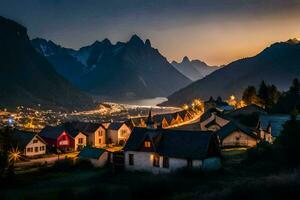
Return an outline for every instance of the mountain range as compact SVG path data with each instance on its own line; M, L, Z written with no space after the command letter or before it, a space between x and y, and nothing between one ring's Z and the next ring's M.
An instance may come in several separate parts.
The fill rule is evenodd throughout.
M162 56L159 51L151 46L150 40L144 41L134 34L128 42L118 42L114 45L107 39L101 41L97 41L90 45L83 47L78 50L71 49L62 47L50 41L42 39L33 39L31 42L35 49L49 61L53 65L57 72L82 90L94 95L102 97L102 99L114 100L118 100L134 98L141 98L164 97L185 86L193 81L183 75L170 64L165 57Z
M203 78L219 68L220 67L214 66L208 66L205 62L198 60L191 60L186 56L185 56L180 63L173 61L171 64L180 72L193 81L195 81Z
M296 39L292 39L285 42L280 42L272 44L271 46L265 49L256 56L238 60L231 63L225 66L202 79L195 82L169 96L167 102L162 103L162 105L180 105L187 102L191 102L192 99L196 98L200 98L204 100L208 99L210 96L228 98L230 94L241 98L243 90L250 85L258 86L262 80L263 80L270 84L274 84L281 90L286 90L290 86L293 79L296 78L300 78L300 42Z
M55 71L50 63L33 48L27 34L27 29L23 26L11 20L1 17L0 18L0 72L1 76L0 81L0 107L4 107L12 109L19 105L30 106L36 106L39 104L46 108L53 108L74 109L87 108L92 106L93 102L89 96L82 92L67 81Z

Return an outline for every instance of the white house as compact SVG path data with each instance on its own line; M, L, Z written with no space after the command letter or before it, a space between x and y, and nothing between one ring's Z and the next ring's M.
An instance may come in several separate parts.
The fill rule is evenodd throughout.
M38 134L31 132L16 130L15 129L12 133L11 137L12 141L12 145L16 150L16 148L21 151L24 156L28 156L29 157L33 156L37 156L46 154L46 143Z
M244 126L236 122L232 121L222 127L217 131L217 135L219 136L221 146L224 147L252 147L257 145L257 144L261 139L257 130Z
M92 166L99 167L103 167L108 161L108 152L101 148L93 148L85 147L85 148L81 150L78 156L78 159L84 160L88 160L94 165Z
M121 146L125 144L129 137L131 133L131 129L123 122L113 122L111 123L110 123L107 129L107 133L108 143L110 144L121 145Z
M144 171L151 172L155 174L160 173L169 173L185 167L189 167L207 170L216 170L221 167L220 152L218 142L215 134L211 132L191 131L170 130L164 129L154 129L140 128L136 127L133 130L124 148L125 164L125 169L131 171Z

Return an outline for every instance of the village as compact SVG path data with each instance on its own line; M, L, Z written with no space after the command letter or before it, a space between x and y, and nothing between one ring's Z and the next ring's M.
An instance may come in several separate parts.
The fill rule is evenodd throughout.
M93 198L99 195L98 190L105 194L107 199L121 199L119 191L125 192L123 199L152 199L159 195L160 199L171 195L181 199L191 199L208 195L213 195L204 199L219 199L223 196L230 199L230 194L236 194L238 199L246 192L239 187L247 187L247 180L253 182L253 191L257 187L265 187L264 182L278 186L290 176L298 177L297 162L292 155L297 154L297 146L298 114L297 110L292 108L286 112L291 114L277 113L271 110L281 105L281 100L276 100L276 105L266 99L272 99L271 93L267 93L264 97L260 94L247 95L247 88L241 100L232 95L227 100L211 97L205 101L195 99L170 112L158 112L157 108L147 108L145 114L141 116L133 116L120 120L114 120L94 121L96 115L93 112L93 121L68 120L55 124L47 124L37 131L33 131L28 127L14 126L14 121L8 121L1 131L1 144L2 152L7 152L8 160L7 165L3 165L3 186L7 199L22 199L21 193L30 198L31 196L52 194L45 199L62 198L69 199L73 194L75 199L81 199L81 195ZM298 82L294 81L290 89L286 94L298 93ZM218 191L218 187L229 187L231 192ZM273 173L282 173L276 181L272 181ZM157 191L147 195L147 189ZM297 170L292 175L289 170ZM32 192L35 187L39 188L36 192ZM23 192L14 193L15 190ZM293 101L295 96L288 101ZM215 184L220 184L215 189ZM264 195L253 193L252 195ZM90 186L91 181L94 185Z
M227 101L211 98L204 102L198 99L194 100L191 105L183 105L182 110L172 113L153 115L150 108L148 112L148 116L131 118L124 121L107 121L100 123L73 121L65 122L58 125L47 125L38 132L32 132L25 130L19 130L13 127L13 123L7 125L11 132L11 151L12 162L16 170L23 171L21 168L46 164L50 166L59 160L72 159L74 163L80 160L87 160L92 163L94 167L105 167L109 163L115 169L133 171L147 171L154 174L175 172L183 168L197 168L207 172L222 169L222 150L227 149L251 148L262 142L272 143L279 134L282 128L282 124L289 119L289 115L270 115L263 108L253 104L241 106L241 102L237 103L232 95Z

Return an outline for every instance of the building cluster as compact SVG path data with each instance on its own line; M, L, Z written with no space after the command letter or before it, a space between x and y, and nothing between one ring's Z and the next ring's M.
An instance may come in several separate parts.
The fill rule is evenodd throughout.
M130 171L146 171L154 173L167 173L175 171L182 168L189 167L205 170L216 170L221 168L221 148L248 147L252 147L256 145L260 142L272 142L279 123L274 123L274 119L279 119L270 116L260 107L253 105L246 106L238 109L233 109L227 104L211 99L205 103L205 111L198 121L180 126L175 126L181 123L194 119L196 114L190 111L186 110L170 114L157 115L152 116L151 109L147 117L137 118L122 122L89 123L85 122L70 122L55 126L47 126L38 133L33 133L15 130L13 134L13 144L19 148L25 156L35 156L44 154L58 149L63 152L79 151L78 159L88 159L95 167L101 167L110 162L115 167L120 166ZM109 148L115 146L122 147L120 151L115 152L109 151ZM252 123L254 116L258 116L256 121ZM282 124L284 120L279 120Z
M152 118L153 124L154 122L153 126L157 128L157 127L168 128L177 126L182 123L185 122L186 122L194 118L198 113L190 109L188 110L184 110L172 113L163 114L155 115ZM148 117L144 117L132 118L129 120L130 125L133 127L146 127L147 125L146 123L149 118L149 115ZM151 114L151 109L149 114L150 116Z

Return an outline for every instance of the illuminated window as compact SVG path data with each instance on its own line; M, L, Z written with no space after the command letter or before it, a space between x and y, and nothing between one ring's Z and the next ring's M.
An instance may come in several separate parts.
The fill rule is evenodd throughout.
M167 157L163 157L163 168L169 168L169 158Z
M98 134L99 137L103 136L103 133L101 129Z
M153 166L155 167L159 167L160 166L159 163L159 155L154 155L153 160Z
M121 136L124 137L126 135L127 131L125 130L121 130Z
M150 148L151 146L151 145L150 141L145 141L144 144L145 149L146 148Z
M132 165L130 166L134 165L134 155L133 154L129 154L129 165Z

